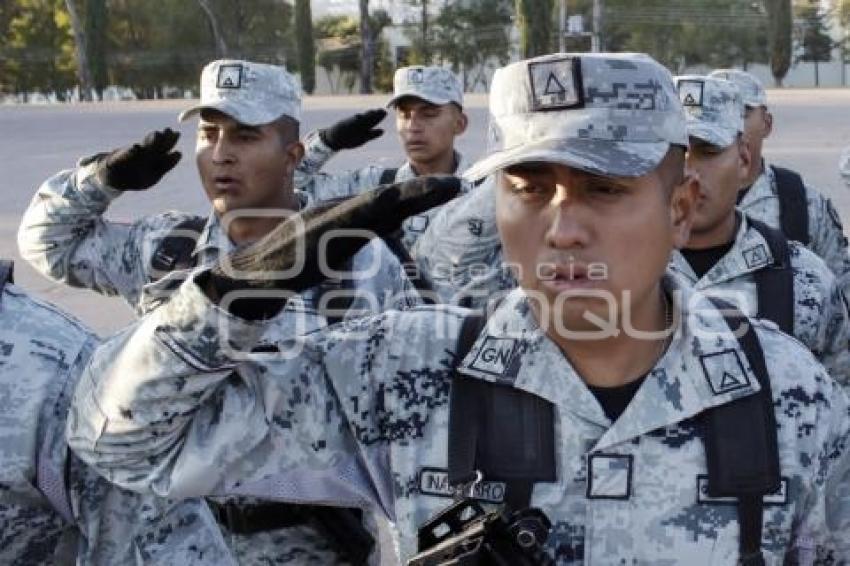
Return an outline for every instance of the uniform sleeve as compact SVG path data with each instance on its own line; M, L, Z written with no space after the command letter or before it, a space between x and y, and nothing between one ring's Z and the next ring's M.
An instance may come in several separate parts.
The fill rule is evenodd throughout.
M387 315L341 324L303 339L280 340L288 345L275 354L264 353L266 361L260 364L250 353L258 338L268 330L262 324L242 321L211 305L190 279L168 303L98 349L75 394L67 432L70 446L80 457L113 482L128 489L178 498L212 494L234 494L301 502L332 502L343 505L379 506L391 513L393 494L386 437L369 433L380 429L387 410L383 381L396 373L397 356L389 356L391 325Z
M460 295L469 296L472 291L484 296L490 291L498 291L505 274L502 264L501 244L495 218L495 187L491 178L487 182L452 202L451 206L443 206L418 240L412 252L420 268L430 277L444 302L455 303Z
M95 178L93 164L63 171L42 183L25 213L17 235L20 254L38 271L50 279L69 286L89 289L105 295L120 295L132 306L136 306L143 287L148 281L150 256L163 235L180 222L179 215L165 214L146 217L134 223L123 223L108 221L104 217L107 208L120 192L100 184Z
M304 156L296 169L296 186L300 186L300 182L306 181L311 176L320 172L324 166L337 152L328 146L321 140L318 131L313 131L308 134L304 140L304 145L305 151Z
M846 393L841 388L824 376L821 381L825 385L822 397L819 401L822 413L817 422L824 425L818 429L813 457L810 466L813 474L811 490L803 503L801 517L792 545L792 551L797 554L795 563L804 564L846 563L850 558L850 479L850 409Z
M301 184L297 185L298 189L308 194L316 201L320 201L348 197L374 188L379 185L384 168L377 166L368 166L363 168L338 174L316 173L306 178L301 179Z
M839 281L839 285L846 291L850 289L850 256L848 256L848 241L844 233L842 222L835 208L829 199L807 187L807 193L809 201L809 229L811 241L810 248L823 259Z

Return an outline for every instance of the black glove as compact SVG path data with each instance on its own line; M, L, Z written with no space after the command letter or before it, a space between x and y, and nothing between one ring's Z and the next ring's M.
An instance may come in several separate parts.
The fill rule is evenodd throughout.
M96 176L99 182L120 191L135 191L148 189L154 185L179 162L181 155L179 151L172 151L180 135L169 128L162 131L155 131L148 134L141 143L119 149L97 156Z
M370 233L368 237L341 235L332 239L324 249L326 266L338 270L373 237L381 237L398 230L405 219L447 202L459 193L460 179L449 176L424 176L403 182L383 186L344 200L326 203L304 211L284 221L260 241L236 250L217 264L199 283L205 291L216 302L231 291L262 290L279 290L298 293L315 286L328 278L329 274L322 272L319 254L321 236L335 230L364 230ZM285 304L286 298L274 299L259 297L237 300L227 306L231 312L248 319L267 318L277 313ZM301 271L289 279L269 278L263 274L288 270L294 266L300 249L305 262Z
M374 127L385 118L387 112L380 108L367 111L339 121L327 128L319 130L319 137L328 147L335 151L356 148L384 134L383 129Z

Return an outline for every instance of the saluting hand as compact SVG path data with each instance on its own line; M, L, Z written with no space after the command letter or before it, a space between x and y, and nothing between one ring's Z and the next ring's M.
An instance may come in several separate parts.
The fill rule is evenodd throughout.
M154 185L179 162L182 154L178 151L173 151L180 134L167 127L165 130L151 132L139 143L96 156L96 176L101 183L120 191L136 191L148 189Z
M325 203L288 218L260 241L236 250L219 262L211 271L202 286L213 300L220 300L229 292L256 289L276 289L299 294L331 277L326 268L338 270L372 238L385 236L399 230L404 219L448 202L459 193L461 181L453 176L422 176L407 181L383 186L344 200ZM266 296L235 302L242 307L230 310L246 318L265 318L273 315L283 307L285 300L271 300ZM299 267L298 272L287 278L274 277L272 272L282 272ZM364 235L352 235L351 230L364 231Z
M356 148L382 135L384 130L376 127L385 117L387 113L383 108L369 110L341 120L329 127L319 130L320 139L334 151Z

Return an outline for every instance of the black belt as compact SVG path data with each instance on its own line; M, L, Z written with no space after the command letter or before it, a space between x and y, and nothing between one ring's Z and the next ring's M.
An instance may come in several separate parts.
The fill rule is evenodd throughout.
M310 511L312 506L296 505L288 503L277 502L273 503L241 504L233 502L220 503L210 500L206 500L208 505L217 521L229 531L235 534L250 534L306 524L310 519Z

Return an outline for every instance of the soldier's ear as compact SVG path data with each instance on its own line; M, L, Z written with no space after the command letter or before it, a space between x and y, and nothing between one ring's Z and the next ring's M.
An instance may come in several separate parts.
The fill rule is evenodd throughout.
M682 181L673 187L670 196L670 215L673 246L677 249L682 249L687 243L690 237L690 232L694 217L699 194L699 180L697 171L686 168Z
M748 177L752 159L750 144L750 139L748 136L739 134L738 139L739 169L739 184L743 184Z
M772 132L773 122L773 118L771 113L765 107L764 110L763 116L764 124L764 133L763 138L769 137Z
M283 150L286 158L288 173L293 172L303 158L305 153L305 149L303 145L300 141L296 141L289 144Z
M462 111L458 109L455 125L455 132L454 132L456 136L463 134L466 130L468 126L468 118L466 114Z

